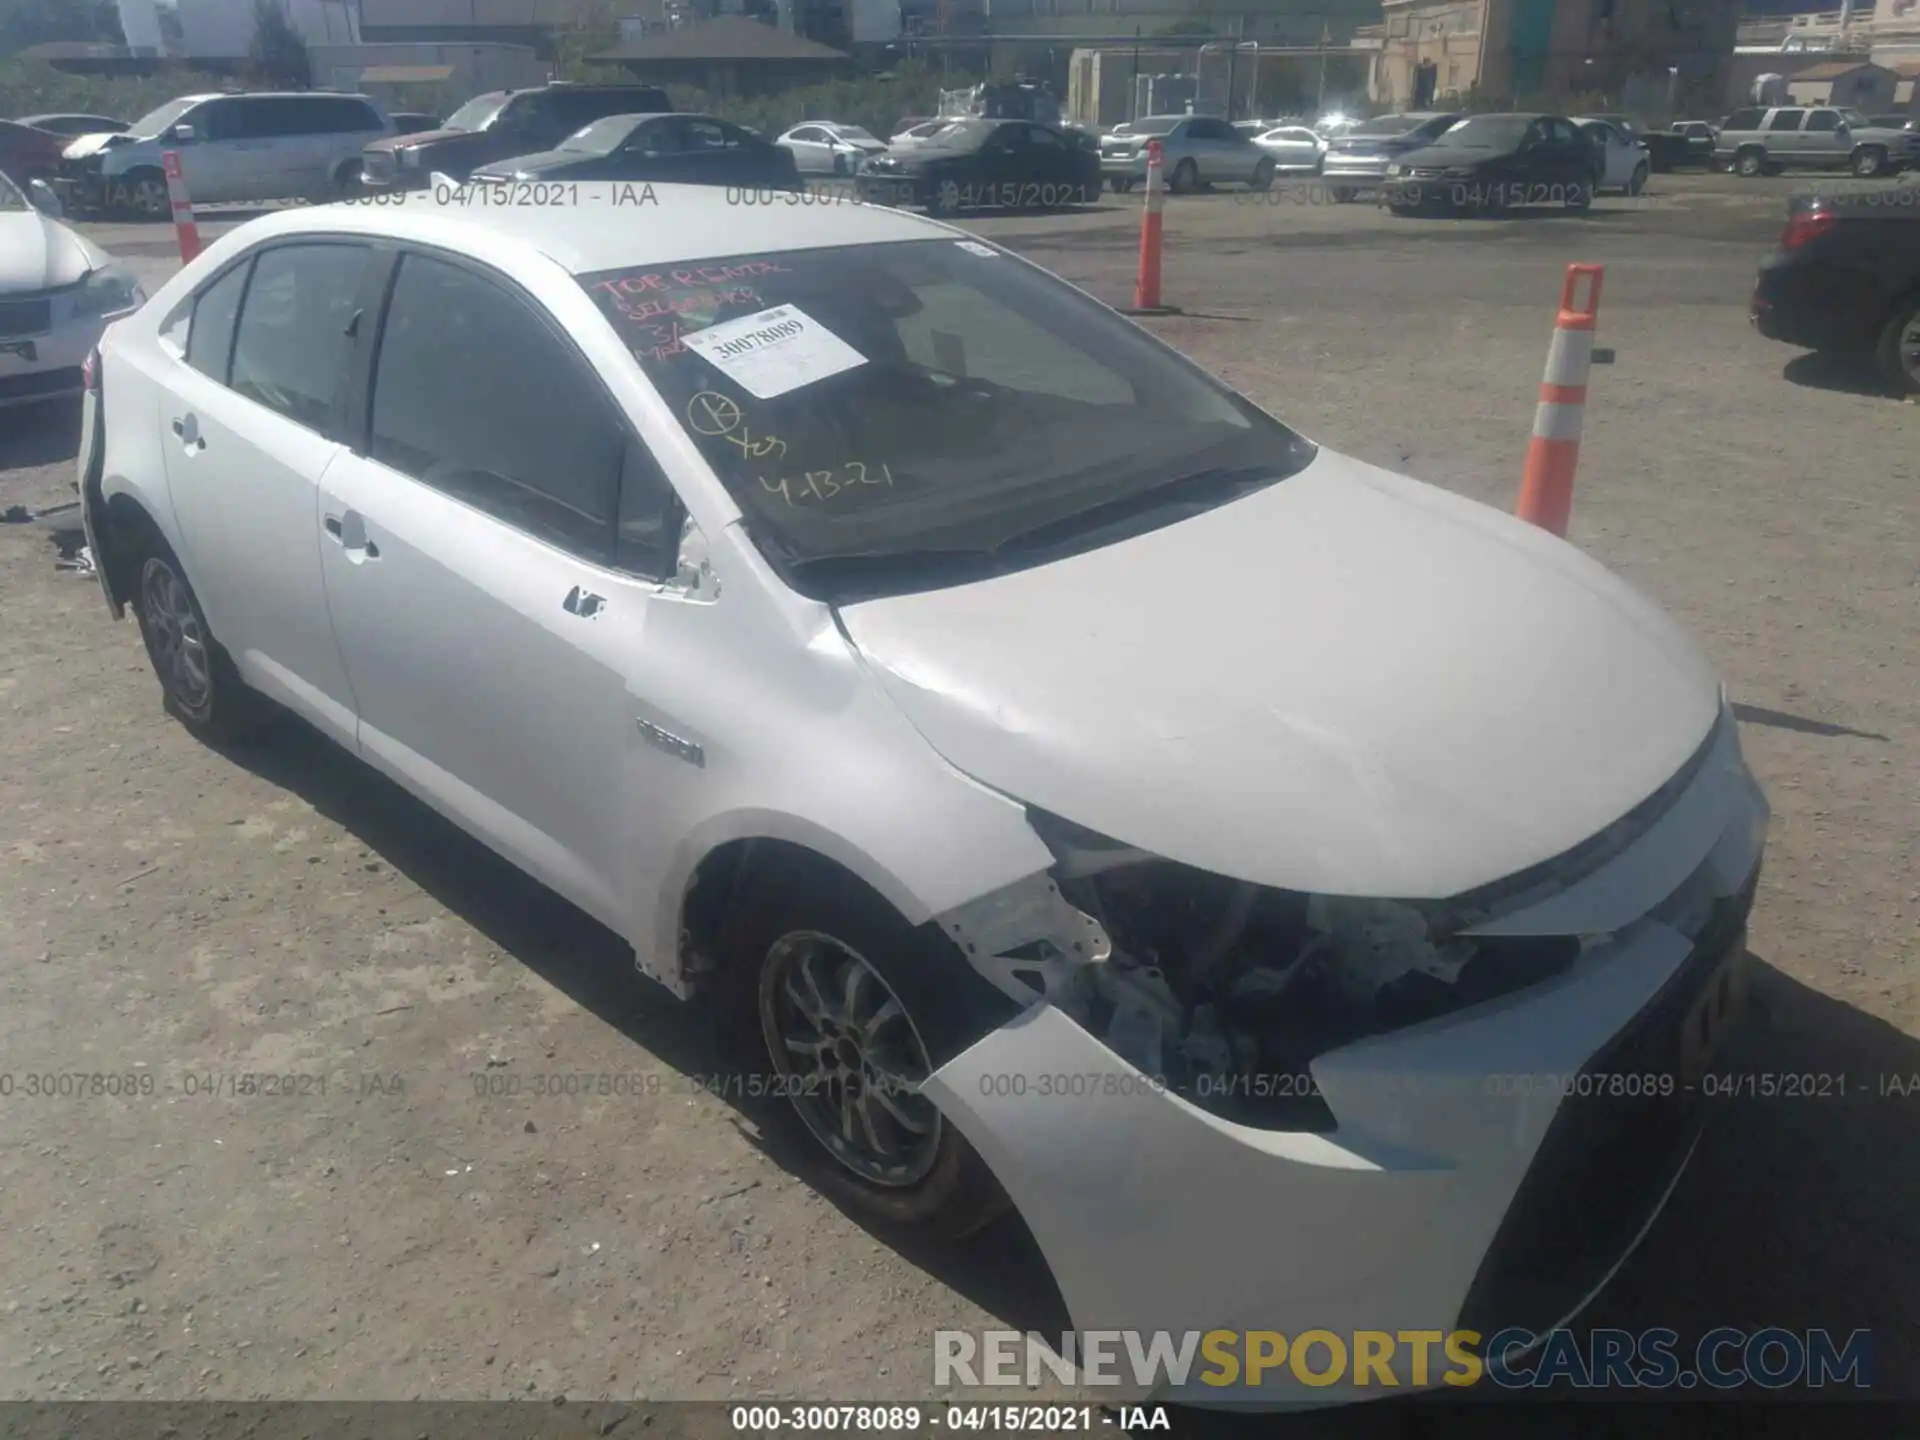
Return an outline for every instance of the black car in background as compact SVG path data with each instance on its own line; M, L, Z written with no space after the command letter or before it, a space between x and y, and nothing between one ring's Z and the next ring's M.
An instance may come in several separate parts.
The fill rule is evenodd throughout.
M555 83L544 86L479 94L462 105L438 128L394 135L366 145L362 158L362 181L373 190L414 190L426 188L433 173L441 173L456 181L468 179L478 167L513 157L549 150L584 127L609 116L670 112L675 108L666 92L654 86Z
M1788 221L1775 250L1761 265L1750 307L1751 322L1764 337L1809 350L1873 356L1885 381L1896 395L1920 394L1920 185L1905 185L1865 192L1794 197L1788 204Z
M421 112L389 112L389 118L393 121L396 135L416 134L441 128L443 122L439 116Z
M622 114L597 121L561 141L555 148L487 164L473 171L473 181L553 182L618 181L692 184L761 189L798 189L801 179L791 152L739 126L700 113Z
M1469 116L1451 128L1432 145L1407 153L1388 166L1384 195L1395 215L1433 212L1500 213L1519 207L1546 206L1575 211L1587 210L1601 177L1601 159L1591 143L1571 119L1558 115L1492 113Z
M937 136L904 153L878 156L862 165L855 178L861 198L880 203L921 205L934 214L950 214L969 209L1033 209L1096 203L1103 188L1098 144L1082 133L1028 120L962 119Z
M1702 121L1673 121L1664 132L1650 132L1644 137L1648 142L1654 170L1661 173L1686 166L1711 167L1717 133L1710 123Z

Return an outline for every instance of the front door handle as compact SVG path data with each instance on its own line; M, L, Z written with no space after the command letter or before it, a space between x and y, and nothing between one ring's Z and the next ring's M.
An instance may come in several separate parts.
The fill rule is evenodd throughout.
M204 450L206 442L200 432L196 415L190 413L182 417L175 417L171 423L172 432L181 440L186 448L193 451Z
M377 559L380 555L379 546L367 535L363 517L349 509L344 515L324 515L322 524L328 535L343 547L349 559L357 563L364 559Z

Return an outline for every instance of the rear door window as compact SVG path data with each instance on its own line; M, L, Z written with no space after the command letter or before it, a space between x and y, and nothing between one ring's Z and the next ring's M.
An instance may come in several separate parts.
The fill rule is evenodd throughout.
M1789 132L1797 132L1806 113L1803 109L1778 109L1768 121L1766 128L1768 133Z

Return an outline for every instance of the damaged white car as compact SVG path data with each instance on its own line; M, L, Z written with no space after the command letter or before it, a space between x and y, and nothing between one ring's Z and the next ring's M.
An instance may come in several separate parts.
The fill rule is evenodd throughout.
M660 215L583 188L579 207L474 209L434 201L290 211L231 232L108 335L96 363L81 461L86 513L111 605L134 607L171 710L202 735L226 735L289 708L631 940L642 968L681 996L706 991L745 1018L837 1191L870 1214L961 1233L1016 1205L1082 1329L1545 1329L1579 1309L1644 1232L1693 1148L1691 1089L1732 1012L1768 814L1708 663L1659 609L1574 548L1495 511L1316 447L1078 289L962 231L890 210L832 206L755 217L711 190L660 188Z

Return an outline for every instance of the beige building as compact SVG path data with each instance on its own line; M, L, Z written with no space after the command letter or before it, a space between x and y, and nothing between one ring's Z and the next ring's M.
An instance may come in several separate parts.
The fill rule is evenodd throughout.
M1611 105L1652 114L1718 103L1738 21L1739 0L1384 0L1381 25L1364 33L1377 34L1382 46L1374 61L1370 98L1377 104L1415 109L1475 90L1502 101L1561 103L1583 96L1605 96Z

